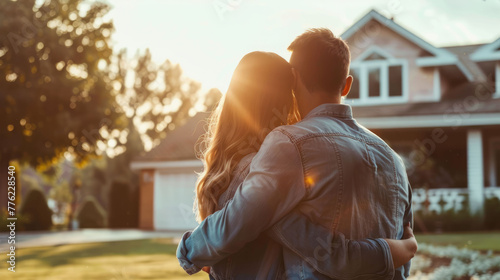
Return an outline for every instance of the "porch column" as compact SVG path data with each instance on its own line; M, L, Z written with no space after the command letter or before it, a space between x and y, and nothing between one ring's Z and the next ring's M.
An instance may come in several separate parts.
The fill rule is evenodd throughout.
M482 134L480 129L469 129L467 132L467 176L468 180L469 202L469 207L470 213L474 215L476 214L482 216L484 212L484 188L483 165L483 155Z

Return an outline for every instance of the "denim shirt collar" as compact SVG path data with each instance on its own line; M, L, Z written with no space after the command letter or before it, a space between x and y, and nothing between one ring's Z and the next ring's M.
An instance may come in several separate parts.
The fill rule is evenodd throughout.
M304 119L306 119L317 116L330 116L340 118L344 118L351 119L353 118L352 113L351 105L343 104L326 103L318 106L309 112Z

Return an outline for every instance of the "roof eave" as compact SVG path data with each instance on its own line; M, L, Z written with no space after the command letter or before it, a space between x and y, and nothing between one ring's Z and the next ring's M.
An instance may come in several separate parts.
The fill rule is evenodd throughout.
M477 62L491 61L495 61L500 60L500 50L496 50L500 48L500 38L489 44L484 45L475 50L470 56L470 59Z

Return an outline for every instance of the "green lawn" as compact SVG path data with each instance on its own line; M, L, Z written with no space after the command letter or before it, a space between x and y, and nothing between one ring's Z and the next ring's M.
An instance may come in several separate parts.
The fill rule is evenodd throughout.
M492 250L496 252L500 252L500 232L488 232L486 233L467 233L445 234L416 234L417 241L420 243L425 243L444 246L448 245L452 245L461 248L465 248L477 250Z
M5 254L0 260L0 279L87 279L194 279L208 279L208 275L204 271L190 277L181 269L175 256L176 245L173 245L170 239L151 239L143 240L117 242L68 245L53 247L23 248L16 250L16 273L7 271L8 265L5 261Z
M202 272L190 277L181 269L175 256L176 245L172 244L171 239L150 239L131 241L66 245L54 247L21 248L16 251L16 273L7 272L7 264L4 257L0 258L0 279L107 279L208 279L207 275ZM500 231L490 233L440 234L420 234L416 236L420 243L427 243L437 245L452 245L462 248L466 247L471 249L500 251Z

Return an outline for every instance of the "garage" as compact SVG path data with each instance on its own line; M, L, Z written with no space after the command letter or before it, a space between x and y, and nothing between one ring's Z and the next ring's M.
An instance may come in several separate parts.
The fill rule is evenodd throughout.
M197 224L193 210L193 203L195 195L195 186L197 177L193 170L187 171L173 171L168 170L164 171L157 171L157 178L155 178L154 191L154 226L156 230L186 230L196 228Z

